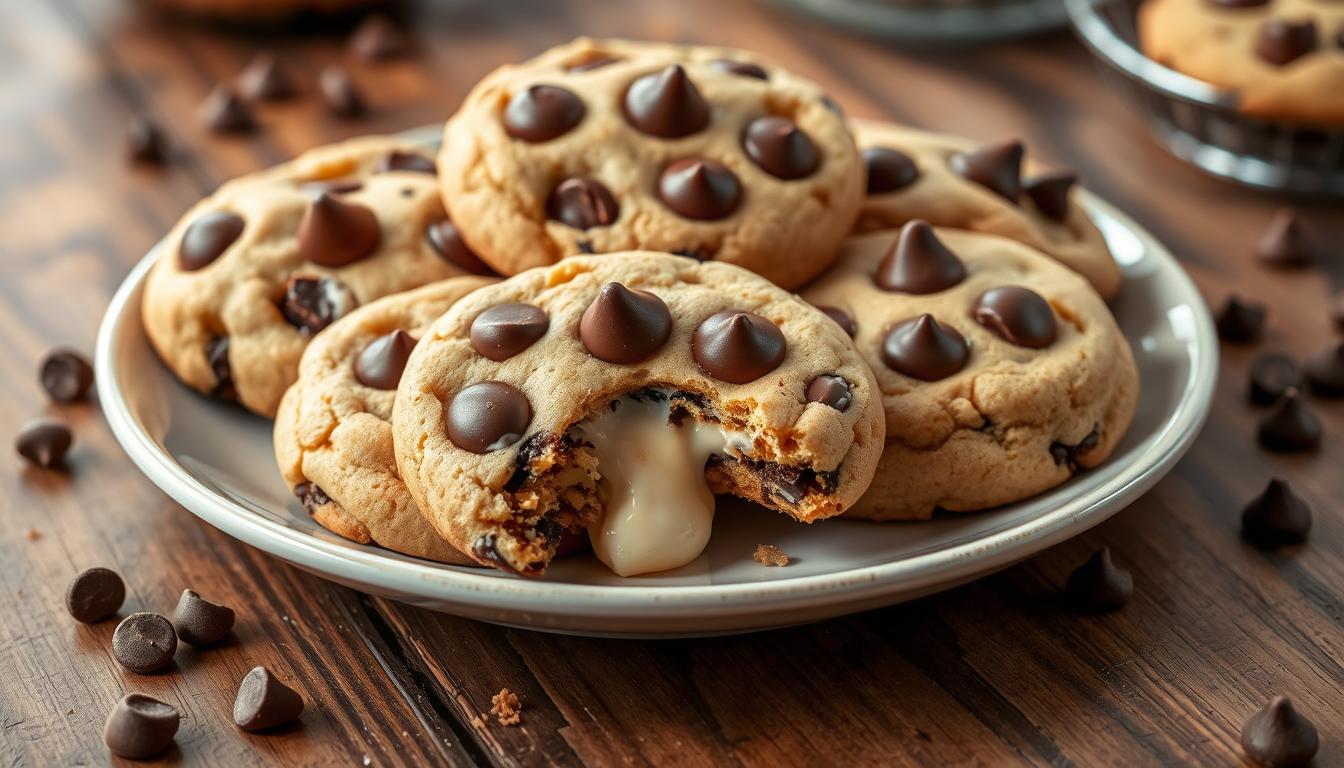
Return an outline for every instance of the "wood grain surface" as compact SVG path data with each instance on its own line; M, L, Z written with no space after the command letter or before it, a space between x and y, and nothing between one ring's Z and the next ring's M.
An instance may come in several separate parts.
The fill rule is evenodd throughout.
M1321 730L1319 765L1344 765L1344 442L1344 403L1314 401L1328 432L1324 450L1308 458L1265 455L1252 440L1258 413L1245 403L1245 370L1257 348L1227 348L1211 421L1187 459L1139 503L1087 534L991 578L914 603L818 624L742 637L655 642L580 639L504 629L368 597L285 566L199 522L160 494L122 455L94 404L53 408L35 383L36 363L53 344L90 350L102 309L126 271L187 207L222 181L333 139L442 121L483 73L581 33L719 43L755 48L824 83L852 115L892 118L989 140L1019 135L1043 160L1080 169L1086 184L1145 224L1181 258L1212 305L1234 291L1270 304L1268 347L1306 355L1335 340L1325 306L1344 274L1344 207L1324 202L1294 202L1329 250L1320 270L1268 273L1253 263L1252 245L1283 200L1211 180L1165 155L1067 32L977 48L895 49L842 34L767 6L730 0L427 2L408 13L419 51L410 59L374 65L351 60L342 28L239 33L155 19L131 0L8 0L0 35L0 356L0 423L10 436L31 416L60 414L77 433L69 474L33 470L11 453L0 475L0 756L7 765L105 765L101 721L123 691L143 691L176 704L186 716L168 761L202 765L622 764L735 765L1236 765L1240 723L1273 694L1288 693ZM184 586L239 610L236 639L218 650L179 652L174 670L144 678L124 672L109 655L113 623L76 625L61 607L68 579L93 564L113 567L128 581L127 611L171 611ZM367 119L340 122L311 97L261 109L256 136L221 139L202 130L193 113L209 89L237 73L257 49L271 48L298 72L307 93L325 64L346 64L373 107ZM1309 544L1266 553L1238 538L1238 511L1274 475L1288 477L1317 512ZM299 727L253 737L234 729L229 713L238 681L255 664L267 664L310 703ZM1135 574L1136 597L1118 613L1082 617L1060 607L1059 588L1070 569L1103 543ZM142 112L163 124L173 140L173 161L161 170L127 167L121 145L127 120ZM519 693L525 709L520 727L504 728L479 717L502 686Z

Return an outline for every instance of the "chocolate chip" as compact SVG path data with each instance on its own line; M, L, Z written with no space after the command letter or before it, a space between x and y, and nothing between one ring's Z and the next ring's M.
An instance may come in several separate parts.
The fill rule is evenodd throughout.
M968 274L963 262L944 245L927 222L915 219L903 226L897 239L877 267L874 278L879 287L888 291L916 294L928 294L940 292L961 283Z
M534 305L522 303L512 303L493 306L483 311L473 320L470 330L470 339L473 347L479 354L493 361L502 361L512 357L527 349L547 332L549 325L549 317L543 309Z
M1317 45L1317 31L1315 23L1311 18L1298 20L1278 19L1266 19L1258 29L1254 45L1255 52L1263 60L1275 66L1285 66L1315 49Z
M437 175L437 168L434 160L419 153L399 150L393 150L379 160L375 168L376 173L397 172L414 172L432 175Z
M511 137L532 143L545 142L556 138L570 131L582 121L586 113L584 102L574 93L559 86L539 84L530 86L512 96L504 111L502 118L504 129Z
M124 582L116 572L106 568L94 567L85 570L75 577L68 587L65 596L65 603L67 610L74 619L82 623L91 624L113 615L122 607L126 594Z
M281 306L281 312L289 323L305 333L314 335L355 308L358 303L353 294L347 286L334 278L293 276L287 281L285 297Z
M398 329L377 338L368 343L356 358L354 364L354 373L357 380L363 384L372 388L382 390L396 390L410 355L416 344L416 339L402 330Z
M296 93L293 81L287 69L270 52L259 52L251 61L239 77L239 89L246 96L254 100L275 101L292 98Z
M638 363L656 354L669 338L673 321L666 304L654 294L646 291L633 291L618 282L609 282L602 287L597 296L583 312L579 326L579 337L586 350L595 357L606 362L624 365Z
M986 290L976 302L973 312L976 321L1009 342L1019 346L1037 349L1047 347L1057 339L1058 327L1055 315L1049 303L1038 294L1024 287L1016 286L1003 286Z
M682 67L674 64L658 72L642 76L631 83L624 96L623 105L626 118L634 127L647 134L663 138L682 138L704 129L710 121L710 107Z
M1248 343L1257 340L1262 333L1267 315L1267 309L1263 304L1243 301L1236 294L1229 296L1216 320L1217 331L1222 340L1233 343Z
M1301 379L1300 369L1294 360L1284 355L1271 353L1258 356L1250 365L1248 395L1252 403L1263 406L1271 405L1276 402L1290 389L1298 386Z
M128 124L126 135L126 157L133 162L148 164L161 164L167 159L166 139L161 129L145 116L135 116Z
M745 384L760 378L778 367L786 356L787 344L784 336L775 324L765 317L749 312L737 310L724 310L707 317L697 328L693 337L693 356L700 368L709 375L719 380L735 384Z
M582 73L602 68L622 60L618 57L600 51L590 50L580 54L565 64L565 71L572 73Z
M15 448L19 455L35 465L45 469L63 469L65 457L73 441L72 433L66 425L50 419L39 419L27 423L18 433L15 443Z
M1013 140L992 145L970 152L953 155L949 162L953 172L985 187L1013 203L1017 203L1021 193L1021 183L1020 170L1025 150L1022 142Z
M235 612L230 608L204 600L195 592L189 589L184 589L175 610L173 622L178 639L195 647L205 647L218 643L231 631L235 621Z
M847 411L852 403L852 392L849 383L843 378L837 375L829 374L824 374L815 378L808 384L805 394L807 402L814 402L823 404L841 412Z
M328 66L319 75L319 90L330 112L338 117L351 118L364 115L368 110L363 97L346 71L342 67Z
M668 165L661 174L658 184L659 197L675 212L690 219L703 220L717 220L731 215L737 208L741 199L741 185L736 176L725 166L712 160L700 159L683 159Z
M1091 450L1099 443L1100 437L1099 427L1094 425L1092 431L1077 443L1072 445L1058 441L1052 442L1048 449L1056 465L1067 467L1070 472L1076 472L1079 466L1078 461L1079 455Z
M1058 171L1032 177L1025 180L1022 187L1023 191L1041 213L1051 219L1062 222L1067 219L1069 210L1070 192L1077 182L1077 175L1069 171Z
M1319 738L1315 726L1294 708L1290 700L1284 696L1276 696L1262 709L1250 717L1243 726L1240 741L1247 757L1256 764L1270 768L1296 768L1310 764L1319 747Z
M228 336L210 338L205 347L206 361L216 379L216 383L211 392L211 396L223 400L236 400L238 395L232 379L229 357L230 341Z
M40 384L51 400L58 403L68 403L84 400L91 389L94 379L94 371L88 360L81 353L68 349L57 349L47 354L40 366L39 375Z
M312 181L303 183L300 189L314 199L324 193L335 195L342 195L360 191L364 186L362 182L351 179L342 179L327 181Z
M113 754L130 759L142 759L154 756L167 748L172 741L180 725L180 713L171 705L140 693L129 693L122 697L110 712L103 729L104 743Z
M1313 260L1313 250L1294 211L1290 209L1280 209L1257 245L1256 256L1261 263L1273 267L1290 268L1308 266Z
M457 227L447 218L428 225L426 231L425 240L440 257L461 269L470 273L480 275L495 275L494 271L480 260L463 240Z
M369 61L383 61L404 56L410 51L410 45L403 30L388 18L381 15L371 15L360 24L350 38L349 47L352 52L359 57Z
M345 202L335 195L323 192L309 204L299 225L298 234L299 255L309 262L328 267L342 267L369 256L377 250L381 241L381 230L377 216L370 208L356 203Z
M235 724L244 731L259 732L292 722L300 716L304 708L304 701L301 695L281 682L265 666L256 666L242 679L233 707L233 716Z
M1312 525L1312 512L1306 501L1293 492L1285 481L1276 478L1271 480L1262 494L1249 502L1241 513L1242 536L1252 543L1262 547L1273 547L1286 544L1300 543L1306 539Z
M145 611L129 615L117 626L112 639L113 655L124 668L138 674L150 674L166 667L172 662L177 646L177 638L172 624L163 616Z
M1323 397L1344 397L1344 343L1336 343L1335 345L1308 358L1304 366L1306 377L1312 392Z
M710 67L714 69L725 73L762 80L768 80L768 74L764 68L757 64L749 62L721 58L710 61Z
M458 447L476 454L484 454L510 446L521 440L532 418L532 410L525 395L509 384L497 381L486 381L470 385L458 392L449 403L446 415L446 425L450 440Z
M742 140L744 150L752 161L768 173L780 179L789 180L799 179L811 175L820 164L820 156L814 143L793 121L778 116L768 116L755 119L747 127Z
M548 218L581 230L610 225L619 217L619 206L607 188L591 178L567 178L554 188L548 198L546 207Z
M884 363L895 372L923 381L936 381L955 374L964 367L969 357L969 347L963 336L955 328L938 322L930 313L896 324L887 334L883 342L881 352Z
M198 109L198 118L210 130L217 133L247 133L255 130L256 125L248 108L233 89L223 84L215 88Z
M1115 565L1108 547L1102 547L1069 575L1064 592L1074 609L1085 612L1105 612L1119 609L1129 601L1133 592L1133 578L1131 574Z
M241 235L245 227L244 219L235 213L224 211L209 211L198 216L189 224L183 235L178 251L178 264L184 271L196 271L209 265L225 252Z
M311 482L302 482L294 487L293 492L309 516L314 515L318 509L332 502L331 498L317 485Z
M866 170L867 184L867 195L871 196L885 194L900 190L915 182L920 177L920 171L914 160L907 154L895 149L883 147L869 147L861 151Z
M1274 407L1260 422L1257 433L1258 442L1265 449L1277 452L1305 452L1318 450L1322 437L1322 427L1319 419L1295 388L1290 388Z
M850 338L854 337L857 331L857 327L854 318L846 311L840 308L831 306L819 306L817 308L829 317L841 327Z

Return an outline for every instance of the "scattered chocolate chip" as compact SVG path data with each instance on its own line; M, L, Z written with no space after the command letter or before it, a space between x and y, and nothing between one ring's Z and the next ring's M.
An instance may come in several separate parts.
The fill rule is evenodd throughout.
M381 228L376 214L369 208L360 204L341 200L338 196L328 193L320 193L307 207L298 229L299 253L302 258L312 263L328 267L342 267L369 256L377 250L381 241Z
M301 695L281 682L265 666L256 666L242 680L233 706L233 716L235 724L244 731L259 732L292 722L300 716L305 705Z
M79 352L69 349L57 349L48 353L42 362L39 371L39 380L42 387L52 401L59 403L69 403L84 400L88 395L94 380L94 371L89 361Z
M590 178L567 178L554 188L548 198L546 209L549 218L574 228L583 230L610 225L619 217L619 205L604 185Z
M294 487L293 492L309 516L313 516L318 509L332 502L331 498L317 485L311 482L302 482Z
M359 117L367 113L366 102L346 70L336 66L328 66L319 75L319 90L330 112L338 117L347 118Z
M648 74L637 79L628 87L623 100L624 111L628 121L639 130L647 134L663 138L679 138L693 134L705 128L710 121L710 107L682 67L674 64L658 72Z
M356 358L354 364L354 373L357 380L366 386L381 390L396 390L410 355L416 344L416 339L404 331L398 329L380 336L368 343Z
M757 64L749 62L721 58L710 61L710 67L721 72L762 80L768 80L768 74L764 68Z
M734 310L724 310L707 317L697 328L693 337L693 356L700 368L709 375L719 380L735 384L745 384L760 378L778 367L786 356L787 346L785 337L776 325L768 319L750 312Z
M454 265L472 274L481 275L495 275L494 271L480 260L478 256L471 250L462 238L456 226L449 219L443 219L427 226L425 240L439 256Z
M1263 60L1275 66L1285 66L1315 49L1317 45L1317 29L1314 21L1310 18L1298 20L1278 19L1272 18L1264 21L1258 29L1254 46L1255 53Z
M1058 333L1058 324L1053 310L1048 302L1037 293L1021 286L1003 286L986 290L976 302L973 312L976 321L1009 342L1020 346L1037 349L1047 347L1056 340Z
M573 92L558 86L540 84L531 86L513 95L505 108L502 118L504 129L511 137L532 143L545 142L556 138L570 131L582 121L586 113L585 103Z
M16 436L15 448L19 455L35 465L45 469L63 469L65 457L73 441L72 433L66 425L50 419L39 419L27 423Z
M824 374L815 378L808 384L805 394L807 402L814 402L823 404L841 412L847 411L852 403L852 392L849 383L843 378L837 375L829 374Z
M235 621L235 612L231 608L204 600L195 592L189 589L184 589L175 610L173 622L177 635L180 640L198 648L213 645L222 640L231 631Z
M224 211L209 211L198 216L189 224L183 235L178 251L178 261L180 268L186 271L193 271L201 269L212 263L230 247L242 233L245 227L244 219L235 213Z
M166 138L160 128L145 116L135 116L128 125L126 135L126 153L129 160L136 163L153 164L163 163L167 158Z
M1021 193L1021 183L1020 170L1025 150L1022 142L1014 140L995 144L970 152L953 155L949 163L954 173L985 187L1016 205Z
M881 352L884 363L895 372L923 381L936 381L955 374L965 366L970 354L969 346L962 335L954 327L938 322L930 313L896 324L887 334L883 342Z
M1290 388L1259 424L1257 434L1259 444L1265 449L1277 452L1304 452L1318 450L1322 437L1322 427L1319 419L1295 388Z
M532 410L525 395L509 384L497 381L486 381L470 385L458 392L449 403L446 415L446 425L450 440L458 447L473 453L484 454L510 446L521 440L532 418Z
M622 61L619 57L613 56L604 52L593 50L589 50L580 54L565 64L565 71L572 73L580 73L595 70Z
M1247 757L1256 764L1270 768L1295 768L1308 766L1319 748L1319 738L1315 726L1294 708L1290 700L1284 696L1276 696L1262 709L1250 717L1243 726L1241 734L1241 744Z
M1288 389L1297 387L1301 379L1301 372L1295 360L1281 354L1269 353L1257 357L1250 366L1248 395L1252 403L1263 406L1272 405L1282 397Z
M163 616L145 611L129 615L117 626L112 639L113 655L124 668L138 674L150 674L166 667L171 663L177 648L177 638L172 624Z
M91 624L113 615L122 607L126 594L124 582L116 572L106 568L94 567L85 570L76 576L67 589L65 596L65 603L67 610L73 618L82 623Z
M237 392L232 379L229 357L230 341L228 336L211 338L207 343L205 349L206 360L216 379L216 383L211 393L212 397L223 400L237 400Z
M355 308L358 303L350 289L344 284L334 278L293 276L286 284L286 293L281 308L282 314L289 323L307 334L315 334Z
M1313 261L1312 248L1294 211L1290 209L1280 209L1258 243L1256 254L1259 261L1267 266L1287 268L1307 266Z
M393 150L379 160L375 168L376 173L397 172L414 172L432 175L437 175L437 168L433 159L419 153L399 150Z
M654 294L646 291L633 291L618 282L609 282L602 287L599 293L582 314L579 326L580 339L586 350L595 357L609 363L625 365L641 362L656 354L669 338L673 321L666 304Z
M1065 591L1071 605L1077 610L1087 612L1103 612L1117 610L1128 602L1133 592L1133 577L1129 572L1120 568L1113 562L1109 547L1101 547L1088 560L1073 571L1068 578Z
M120 699L109 714L103 729L103 739L109 750L118 756L130 759L142 759L151 757L165 750L172 741L180 725L180 716L176 708L169 704L139 693L128 693Z
M812 174L820 164L820 156L814 143L793 121L778 116L768 116L755 119L747 127L742 140L745 152L754 163L773 176L786 180L800 179Z
M1092 431L1077 443L1072 445L1058 441L1053 441L1049 447L1049 451L1054 462L1058 466L1066 466L1070 472L1076 472L1079 467L1079 455L1092 449L1099 443L1100 437L1099 427L1094 425Z
M276 101L292 98L296 93L296 88L288 71L273 54L266 52L259 52L239 76L239 89L244 95L253 100Z
M1243 301L1236 294L1229 296L1216 320L1217 331L1222 340L1233 343L1248 343L1257 340L1263 331L1268 310L1263 304Z
M1062 222L1068 218L1070 193L1077 182L1077 175L1070 171L1058 171L1040 175L1026 179L1023 183L1022 190L1042 214L1051 219Z
M473 347L479 354L493 361L503 361L524 351L544 335L549 328L549 317L543 309L534 305L522 303L513 303L493 306L483 311L473 320L470 330L470 339Z
M854 337L857 331L857 327L854 318L846 311L840 308L831 306L819 306L817 308L829 317L841 327L850 338Z
M1335 345L1308 358L1304 367L1306 378L1312 392L1323 397L1344 397L1344 343L1336 343Z
M378 15L370 15L358 26L350 38L349 48L356 56L369 61L383 61L404 56L410 51L410 44L403 30L386 16Z
M1312 512L1307 503L1291 489L1285 481L1276 478L1271 480L1263 493L1247 504L1241 515L1242 535L1257 546L1270 547L1303 542L1306 538L1312 525Z
M199 108L197 117L210 130L217 133L248 133L256 129L256 125L248 108L233 89L222 84L213 90Z
M866 170L867 184L867 195L871 196L885 194L903 189L916 181L921 174L914 160L907 154L896 149L881 147L869 147L861 151Z
M874 278L879 287L888 291L916 294L928 294L940 292L958 284L966 278L967 271L963 262L944 245L927 222L915 219L903 226L897 239L877 267Z
M659 197L675 212L690 219L703 220L715 220L724 218L736 211L741 199L741 184L730 169L715 161L703 159L683 159L668 165L661 174L658 184Z

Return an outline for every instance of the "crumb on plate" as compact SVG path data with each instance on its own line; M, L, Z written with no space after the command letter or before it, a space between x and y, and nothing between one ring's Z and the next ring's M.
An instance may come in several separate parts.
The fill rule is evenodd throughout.
M790 561L788 555L778 548L773 545L767 544L759 544L756 549L753 556L754 560L763 565L770 566L787 566Z

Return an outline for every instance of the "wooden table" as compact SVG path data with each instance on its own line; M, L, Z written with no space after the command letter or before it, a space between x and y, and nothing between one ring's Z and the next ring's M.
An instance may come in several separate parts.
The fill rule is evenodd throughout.
M1325 270L1273 275L1252 264L1251 245L1281 201L1206 178L1162 153L1068 33L980 48L900 52L747 2L428 2L412 16L423 50L413 59L374 67L347 61L375 111L362 122L335 121L311 98L261 111L262 131L253 138L223 139L204 133L193 112L211 86L236 74L258 47L272 47L302 72L307 90L322 64L348 59L340 34L241 36L151 20L119 0L10 0L0 38L0 246L6 271L0 289L4 433L41 413L60 413L78 433L68 476L30 469L8 453L0 496L0 756L11 766L106 763L100 732L105 714L125 689L175 702L186 715L169 760L211 765L590 764L1222 764L1237 762L1240 723L1272 695L1286 691L1321 729L1321 765L1344 763L1344 472L1344 406L1317 402L1331 438L1317 456L1285 459L1260 452L1251 439L1257 414L1244 403L1244 374L1253 350L1228 348L1211 421L1191 453L1153 492L1106 524L996 577L910 604L819 624L743 637L671 642L590 640L503 629L371 598L294 570L198 522L137 473L108 432L95 404L53 409L35 383L36 362L52 344L91 348L102 309L127 270L188 206L222 180L341 137L440 122L483 73L581 33L735 44L758 49L823 82L851 114L889 117L989 140L1017 134L1047 161L1079 167L1088 185L1147 225L1178 254L1213 304L1234 288L1273 307L1268 345L1306 354L1332 341L1325 298L1344 273L1344 218L1338 205L1301 203L1300 209L1334 246ZM78 626L62 609L63 590L77 570L111 565L129 582L128 610L171 611L183 586L240 609L236 641L219 650L178 652L176 671L146 678L125 673L108 653L115 622ZM1315 506L1317 524L1303 547L1263 553L1238 539L1238 510L1273 474L1287 476ZM301 726L277 735L247 736L231 725L231 704L239 677L253 665L267 664L309 699ZM1060 609L1057 590L1070 569L1103 543L1135 574L1136 598L1118 614L1081 616ZM121 147L126 122L142 111L166 125L175 142L175 161L162 171L127 168ZM502 686L518 692L525 707L521 727L506 728L477 719Z

